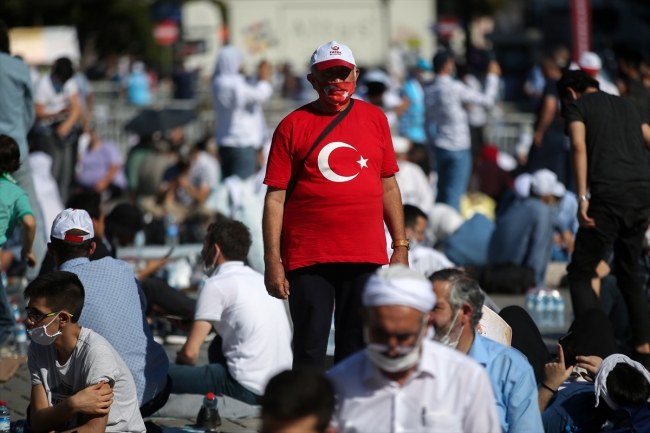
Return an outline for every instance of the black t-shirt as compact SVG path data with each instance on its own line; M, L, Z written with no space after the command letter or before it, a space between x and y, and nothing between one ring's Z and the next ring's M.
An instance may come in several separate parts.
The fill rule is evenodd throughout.
M628 206L650 206L650 168L646 154L642 128L643 120L633 104L619 97L599 91L584 95L564 108L564 116L567 127L574 121L584 122L586 129L586 141L588 165L587 170L587 182L593 201L600 201Z

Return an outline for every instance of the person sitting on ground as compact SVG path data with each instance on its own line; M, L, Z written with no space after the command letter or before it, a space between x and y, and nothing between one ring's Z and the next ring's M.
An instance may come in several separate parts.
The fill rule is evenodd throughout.
M102 194L108 191L109 198L116 198L121 196L128 188L128 182L124 169L124 159L119 149L116 144L110 141L104 140L100 137L94 127L89 130L90 138L90 143L88 149L80 158L80 169L77 175L77 182L85 189L92 190Z
M226 395L250 404L258 404L267 382L275 373L292 367L291 334L288 316L282 301L271 297L266 292L263 276L244 264L251 244L251 238L248 228L238 221L226 220L209 225L201 254L205 262L204 271L208 278L197 300L195 313L191 328L178 321L173 324L190 332L187 342L177 354L176 363L170 365L169 373L173 383L172 392L177 393L205 394L209 392ZM213 341L208 351L210 365L195 367L200 349L207 335L214 328L218 335Z
M432 248L422 245L425 240L426 229L428 218L426 214L416 206L408 205L403 205L404 212L405 228L406 236L410 243L409 258L409 266L422 274L423 276L428 277L435 272L444 269L456 266L444 254Z
M89 258L92 261L101 259L105 257L111 257L115 258L115 250L109 248L104 238L105 219L100 194L93 191L87 191L72 196L66 204L66 208L86 210L91 218L95 237L92 239L96 246L95 250ZM40 270L39 275L43 275L54 271L56 266L52 254L47 254L44 259Z
M408 155L412 147L410 140L404 137L397 136L393 136L392 139L399 170L395 175L400 191L402 199L402 203L417 206L424 212L428 214L433 209L434 194L426 174L423 171L421 167L409 160Z
M502 432L543 432L542 422L538 405L538 394L533 368L518 350L505 346L478 334L476 329L482 316L484 297L480 290L477 282L462 271L454 269L447 269L435 273L430 277L437 300L432 316L432 322L435 329L434 339L467 355L485 367L491 382L497 405Z
M588 371L584 376L589 380L577 386L567 386L555 393L553 399L542 415L545 431L550 432L578 432L607 431L644 432L650 425L650 373L640 364L621 354L614 354L602 359L596 356L579 357L579 366L583 366Z
M362 295L364 330L367 347L339 363L329 373L338 397L338 403L333 422L341 433L401 431L417 432L432 431L439 426L445 431L462 432L501 432L493 391L485 370L474 361L458 352L425 338L430 317L436 301L430 282L415 271L400 265L378 270L369 280Z
M54 430L70 432L137 432L144 433L146 429L140 414L135 384L129 369L119 354L106 339L96 332L78 324L84 308L85 289L77 275L70 272L58 271L37 278L25 289L24 296L29 299L26 322L32 342L29 347L28 362L32 384L29 422L36 433Z
M26 260L31 268L36 265L37 259L31 250L36 232L36 222L29 203L29 198L26 192L19 187L11 175L20 168L20 152L17 142L7 135L0 135L0 247L5 244L13 232L17 223L21 223L23 238L23 242L21 254L21 259ZM13 333L14 319L6 296L6 292L0 280L0 346Z
M217 186L220 169L216 159L203 150L193 147L188 158L181 157L178 163L168 168L163 175L162 183L159 185L158 198L148 198L143 201L143 208L159 219L169 212L173 213L178 222L182 222L195 215L213 215L204 205L212 190Z
M301 368L296 370L286 370L273 377L266 387L264 395L261 400L262 433L290 433L294 432L309 433L335 433L335 429L329 425L335 408L335 396L333 387L329 380L320 373L314 370Z
M517 200L508 207L498 219L496 227L490 242L488 256L491 263L496 265L509 263L519 266L525 266L534 269L535 283L537 287L543 286L545 281L546 269L551 257L551 251L553 243L553 210L552 205L557 202L557 198L563 196L566 190L563 184L558 181L556 175L549 170L543 169L534 173L531 182L529 197Z
M121 356L131 372L136 386L138 400L142 416L147 418L165 404L169 395L171 388L167 375L169 361L163 348L153 340L153 336L144 314L146 300L139 287L132 269L126 262L108 257L94 261L88 260L96 248L94 229L91 218L86 211L78 209L65 209L55 220L52 225L50 241L47 246L58 269L77 274L84 285L86 294L84 303L85 315L80 320L80 325L92 329L104 337Z

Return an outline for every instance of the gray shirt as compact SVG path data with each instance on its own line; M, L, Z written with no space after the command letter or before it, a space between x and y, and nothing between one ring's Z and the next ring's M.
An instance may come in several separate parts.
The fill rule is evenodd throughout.
M32 386L43 384L47 395L49 405L53 406L91 385L103 381L112 384L114 395L105 432L145 433L146 429L140 414L135 385L132 375L121 357L103 337L87 328L82 327L76 346L67 362L61 366L57 360L57 355L55 346L44 346L34 343L29 345L28 364L31 376ZM83 424L83 414L78 414L60 428L71 429Z
M28 154L27 134L35 122L35 113L30 72L26 64L21 60L4 53L0 53L0 133L11 137L18 143L22 160L26 159Z

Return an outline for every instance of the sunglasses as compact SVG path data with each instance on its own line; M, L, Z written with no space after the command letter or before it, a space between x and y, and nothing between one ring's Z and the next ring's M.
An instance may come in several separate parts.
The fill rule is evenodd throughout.
M34 313L30 307L26 307L25 309L27 316L28 319L34 323L36 323L47 317L51 317L56 315L62 312L63 310L57 312L45 313L47 314ZM69 316L74 316L71 314L66 312Z

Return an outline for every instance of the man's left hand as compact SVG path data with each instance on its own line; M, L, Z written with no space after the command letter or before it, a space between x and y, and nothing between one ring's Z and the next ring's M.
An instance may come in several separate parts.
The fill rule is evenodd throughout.
M408 267L409 266L408 259L408 251L406 247L396 247L393 251L390 260L390 265L401 264Z

